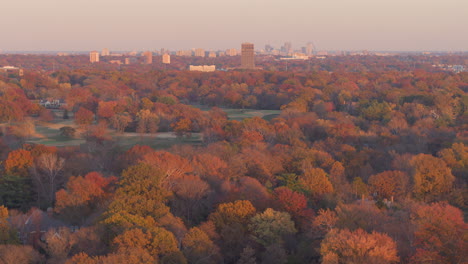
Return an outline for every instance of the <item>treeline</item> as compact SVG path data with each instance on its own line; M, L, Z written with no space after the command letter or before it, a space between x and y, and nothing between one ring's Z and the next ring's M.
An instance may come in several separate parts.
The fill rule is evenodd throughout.
M400 54L389 56L362 55L358 56L329 56L325 58L317 58L313 57L307 60L279 60L281 56L255 54L255 64L263 70L284 72L291 71L298 72L325 71L340 72L344 71L353 72L372 72L424 70L434 72L442 71L438 65L466 65L466 54L453 54L418 55L414 54ZM67 56L20 54L0 54L0 66L10 65L20 67L27 70L51 72L64 70L68 71L86 68L97 70L137 71L142 72L150 70L188 70L189 65L215 65L218 70L234 69L240 66L240 56L223 56L214 58L204 57L188 57L171 55L171 64L162 64L162 59L160 55L153 55L153 64L145 65L143 56L101 56L99 63L89 63L89 54L71 54ZM131 58L131 65L118 65L109 62L118 60L123 64L126 58Z

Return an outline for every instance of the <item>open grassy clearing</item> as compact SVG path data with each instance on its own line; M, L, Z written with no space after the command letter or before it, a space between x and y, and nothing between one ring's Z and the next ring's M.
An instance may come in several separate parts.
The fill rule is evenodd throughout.
M259 117L264 119L268 121L280 115L281 114L281 110L265 110L249 109L227 108L219 108L225 112L230 120L235 120L240 121L246 118ZM191 105L202 110L203 111L207 111L211 110L211 107L200 105Z
M63 119L63 110L53 110L54 120L46 122L35 121L35 133L30 136L25 142L30 143L41 144L51 146L76 146L86 142L82 135L83 130L77 126L72 118L72 114L69 114L70 119ZM137 144L150 146L154 148L161 149L169 148L174 145L179 144L188 144L197 145L202 143L201 133L193 133L190 138L177 138L173 132L164 132L153 134L126 133L120 134L116 133L115 130L109 129L108 131L113 140L124 149L128 149ZM61 135L60 128L66 126L76 128L76 133L75 138L69 138Z
M178 138L171 132L162 132L155 135L148 134L140 135L136 133L125 133L121 135L117 135L113 136L114 140L124 149L128 149L135 145L146 145L156 149L164 149L169 148L175 145L181 144L200 145L202 141L201 133L192 133L192 136L189 138Z
M202 142L200 133L193 133L190 138L177 138L173 132L163 132L155 134L145 134L141 135L137 133L128 133L118 134L111 130L108 131L117 144L126 149L138 144L145 145L160 149L169 148L174 145L179 144L189 144L198 145ZM51 146L76 146L85 143L85 140L81 137L78 128L76 138L73 139L62 136L59 129L64 126L69 126L77 128L73 123L68 120L60 122L56 120L52 123L48 123L36 122L36 133L25 142L30 143L41 144Z
M50 122L43 122L35 121L35 133L25 142L53 146L77 146L86 142L81 135L81 130L75 125L71 112L68 119L63 119L63 110L53 110L55 119ZM159 149L165 149L177 144L185 144L198 145L202 143L202 137L200 133L193 133L190 138L177 138L173 132L163 132L155 134L145 134L141 135L137 133L128 133L118 134L113 130L109 130L109 133L118 145L126 149L138 144L143 145L147 145ZM265 110L245 109L223 108L221 109L227 113L229 119L241 121L246 118L258 117L263 118L268 121L278 116L281 112L280 110ZM69 126L75 128L77 131L75 139L62 136L60 132L60 127ZM206 112L211 109L210 107L202 106L194 106Z

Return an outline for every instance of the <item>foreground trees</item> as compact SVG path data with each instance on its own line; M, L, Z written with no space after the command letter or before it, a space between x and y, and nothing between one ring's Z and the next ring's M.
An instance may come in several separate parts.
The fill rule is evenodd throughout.
M429 200L430 201L441 195L445 194L451 190L455 178L452 174L450 169L443 160L426 154L419 154L411 159L410 163L413 169L413 173L414 187L413 191L416 197L425 201Z
M358 229L352 232L346 229L342 230L336 229L332 229L327 235L323 241L320 250L323 259L322 263L330 264L335 263L351 263L355 264L362 263L378 264L391 263L396 263L400 260L397 255L396 244L391 238L384 234L381 234L376 232L368 233L361 229Z
M84 176L71 177L66 185L66 189L62 189L56 193L56 198L55 211L67 217L70 217L70 221L76 224L80 223L79 219L84 219L92 213L97 208L104 205L105 200L109 198L113 189L113 185L116 180L115 177L104 178L102 174L95 172L91 172Z
M36 160L35 164L32 168L32 172L34 182L38 189L38 193L43 200L43 204L50 206L53 202L55 197L55 193L59 186L63 184L65 180L61 174L64 166L65 160L54 153L44 153L39 156Z
M211 240L207 235L207 234L198 228L194 227L187 233L182 241L183 252L187 259L189 263L219 263L221 259L219 249Z
M409 186L409 176L405 172L399 171L386 171L381 173L373 175L369 178L369 183L370 187L377 195L381 199L390 199L394 197L397 198L405 198L408 192Z
M0 74L0 245L0 262L101 263L222 263L230 264L347 263L458 263L466 259L466 226L462 212L466 211L467 139L466 131L468 74L443 71L431 65L464 64L467 56L452 54L448 56L334 56L321 60L296 61L288 64L289 71L225 71L202 73L174 70L185 67L186 63L205 63L204 59L175 57L174 63L160 71L157 64L141 66L134 64L119 68L105 62L91 65L80 55L56 58L52 56L0 56L0 62L9 63L13 61L46 69L17 79ZM50 127L33 130L34 126L50 120L52 112L35 105L33 99L51 98L67 99L65 118L74 116L75 123L55 117ZM53 148L40 145L24 144L25 140L37 141L45 129L50 132L63 120L62 128L46 144L73 144L85 138L82 145ZM284 61L273 61L266 57L261 62L263 69L284 69ZM160 133L171 138L162 144L165 138L136 137L138 133ZM51 60L62 65L60 72L47 72ZM234 67L236 58L225 57L213 59ZM16 243L34 244L37 251L21 246L9 246ZM207 106L238 107L243 109L211 108ZM131 146L146 140L150 146ZM17 256L22 249L27 260Z
M0 245L0 263L3 264L31 263L34 264L39 263L43 263L44 259L39 253L30 246L12 245Z
M162 187L162 182L164 175L161 171L147 164L141 163L130 167L122 173L121 179L119 183L120 187L117 190L114 199L110 205L106 214L106 218L104 222L109 225L118 233L127 228L134 226L146 226L165 215L169 212L169 208L164 204L171 193Z
M256 214L250 221L249 228L253 234L254 240L259 243L266 247L267 247L273 244L282 244L285 236L295 234L297 231L291 218L289 214L285 212L278 212L268 207L263 213Z
M17 240L16 234L14 228L13 229L8 221L8 219L9 213L7 208L3 206L0 206L0 245L3 244L12 244L18 241Z
M230 262L236 259L242 251L246 242L248 241L248 224L251 217L255 214L256 210L251 202L239 200L232 203L228 203L220 204L216 210L207 218L214 224L216 231L219 235L222 242L221 247L221 251L226 252L225 259Z
M468 225L464 222L462 212L458 209L445 203L436 203L429 205L420 205L415 208L412 215L412 221L416 227L415 236L416 252L412 259L416 263L461 263L467 259L468 255L466 249L468 246L468 235L467 231Z

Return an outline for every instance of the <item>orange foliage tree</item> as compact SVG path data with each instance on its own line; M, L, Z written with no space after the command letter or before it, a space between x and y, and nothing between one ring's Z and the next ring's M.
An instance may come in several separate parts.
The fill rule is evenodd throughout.
M323 195L328 194L333 192L333 187L326 173L323 169L319 168L313 168L304 172L304 174L299 176L299 182L306 191L310 193L310 195L316 199L320 199Z
M93 122L94 118L94 116L93 112L85 108L82 107L81 106L75 114L75 120L76 124L83 126L89 125Z
M394 196L397 196L403 198L406 194L409 183L409 179L407 174L403 172L399 171L386 171L381 173L373 175L369 178L369 184L372 190L377 193L379 198L385 198L389 199Z
M396 243L387 235L376 232L368 233L361 229L350 231L346 229L341 230L337 229L333 229L328 233L323 241L322 241L320 250L322 257L322 263L326 264L337 263L373 263L377 264L396 263L400 260L397 254Z
M55 211L62 214L72 216L72 219L79 219L79 217L84 217L92 213L93 209L98 206L109 196L112 190L112 185L116 180L115 176L106 178L101 174L97 172L91 172L84 176L71 177L66 184L66 189L59 190L56 194L56 198Z
M468 259L468 253L466 249L468 248L468 226L464 221L462 211L445 203L435 203L430 205L424 205L416 206L412 214L412 222L416 225L415 236L416 253L411 259L416 263L462 263Z
M222 243L221 248L222 252L226 252L224 255L227 260L232 260L239 256L245 244L248 240L248 223L251 217L255 214L256 210L250 201L239 200L231 203L224 203L219 205L215 212L211 213L208 219L214 223L216 230L220 235Z
M171 187L174 180L178 178L187 173L191 172L193 169L189 161L186 159L177 155L164 151L153 151L143 156L142 161L144 163L153 166L163 173L162 183L167 187Z
M413 157L410 162L413 170L413 179L414 183L413 192L416 197L425 200L429 200L446 193L451 190L455 178L452 174L450 169L442 159L425 154L420 154Z
M194 227L187 233L182 241L183 252L190 264L191 263L220 263L220 254L219 249L212 241L205 232L200 229L201 228Z
M5 166L5 170L8 174L9 173L22 176L26 176L28 173L28 168L32 166L33 164L33 158L30 151L22 149L18 149L13 151L9 153L4 165Z

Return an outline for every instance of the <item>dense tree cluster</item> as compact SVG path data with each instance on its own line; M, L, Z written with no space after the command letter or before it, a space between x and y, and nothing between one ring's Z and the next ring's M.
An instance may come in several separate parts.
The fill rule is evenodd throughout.
M133 65L119 69L105 63L90 66L80 57L27 57L16 56L0 56L0 61L17 62L30 68L22 78L0 77L0 263L132 263L460 263L467 259L467 226L465 222L468 168L468 74L436 71L429 65L442 61L459 61L460 57L401 57L351 56L292 63L288 71L280 71L283 62L261 59L265 70L200 73L177 70L188 62L176 57L174 68L162 70L157 67ZM114 135L129 134L150 137L163 132L172 132L179 138L189 138L196 132L203 140L198 145L178 144L166 149L156 149L140 145L125 147L116 143ZM54 120L67 122L59 131L66 139L83 138L82 145L55 147L28 143L28 138L35 134L33 122L50 122ZM232 120L222 108L281 110L281 114ZM64 116L56 117L32 100L48 98L61 99L66 102ZM46 65L49 59L69 66L47 73ZM220 58L226 67L234 63L233 58Z

